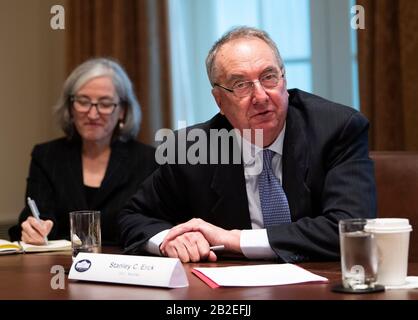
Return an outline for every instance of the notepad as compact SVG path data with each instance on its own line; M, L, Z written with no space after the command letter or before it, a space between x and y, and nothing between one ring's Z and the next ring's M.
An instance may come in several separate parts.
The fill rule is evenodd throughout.
M221 267L217 267L195 268L191 271L199 278L212 288L216 288L222 286L236 286L240 287L253 286L265 286L284 285L300 283L316 283L327 282L328 279L310 272L298 266L291 264L268 264L264 265L241 266Z
M0 254L4 254L23 253L25 252L30 253L42 252L57 251L67 251L71 250L71 242L67 240L50 240L47 245L37 245L29 244L22 242L12 242L5 240L0 239Z

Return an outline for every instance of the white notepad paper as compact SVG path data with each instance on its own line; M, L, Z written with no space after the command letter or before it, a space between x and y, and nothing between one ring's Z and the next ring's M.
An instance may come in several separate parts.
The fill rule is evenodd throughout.
M267 264L263 265L243 266L219 267L215 267L193 268L215 283L219 286L265 286L282 285L312 282L328 282L327 278L315 274L300 267L293 264ZM206 281L199 276L204 281Z

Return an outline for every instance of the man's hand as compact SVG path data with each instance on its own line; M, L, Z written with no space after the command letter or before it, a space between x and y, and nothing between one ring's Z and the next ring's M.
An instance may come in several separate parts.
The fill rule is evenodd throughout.
M172 228L166 236L160 247L161 252L165 252L168 245L172 241L180 236L185 235L192 232L201 234L210 246L219 245L225 245L225 250L234 253L242 253L240 246L240 230L226 230L209 223L201 219L195 218L181 224L180 224ZM214 254L213 252L210 254Z
M209 244L203 235L199 232L186 232L170 240L166 241L166 237L163 242L165 244L160 246L160 250L163 255L168 257L179 258L183 263L188 262L196 262L208 260L209 261L217 261L217 255L209 249Z
M22 230L21 241L25 242L25 243L37 245L41 245L45 244L45 238L50 232L53 226L53 222L50 220L38 220L30 216L21 224Z

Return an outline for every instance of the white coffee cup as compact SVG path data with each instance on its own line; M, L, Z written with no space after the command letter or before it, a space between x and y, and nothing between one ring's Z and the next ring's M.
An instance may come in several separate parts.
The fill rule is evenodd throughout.
M374 235L377 246L379 259L377 275L377 283L383 285L400 285L404 284L406 279L408 266L409 239L412 229L408 219L391 218L370 219L364 229L366 230Z

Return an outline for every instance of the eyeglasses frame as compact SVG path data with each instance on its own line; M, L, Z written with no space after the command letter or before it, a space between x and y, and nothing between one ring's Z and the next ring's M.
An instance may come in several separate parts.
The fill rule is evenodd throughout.
M117 103L115 102L112 104L113 108L112 112L108 113L104 113L100 112L99 107L100 101L94 103L91 101L90 100L90 105L88 110L86 111L80 111L75 108L74 103L77 102L77 98L75 95L71 95L73 96L70 96L70 101L75 111L84 114L88 114L93 106L95 107L98 114L108 116L108 115L112 115L117 107L120 105L120 102Z
M217 83L214 83L213 86L214 87L216 86L221 88L229 92L234 94L236 97L241 98L245 97L249 95L251 95L250 94L242 96L239 96L233 91L237 89L235 89L229 88L224 86ZM285 72L284 74L283 68L280 68L281 76L279 76L279 80L278 82L279 84L280 80L284 78L285 76ZM267 89L261 84L260 80L255 80L257 81L244 81L247 82L252 83L252 90L253 90L255 82L260 82L260 83L263 88L263 89Z

